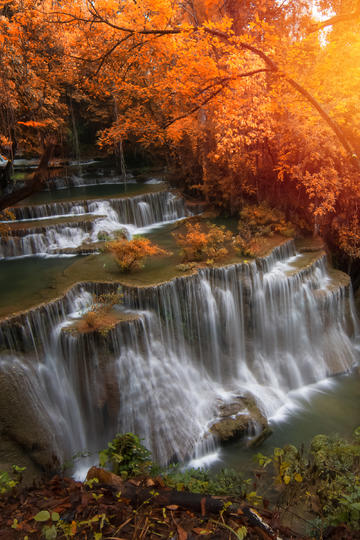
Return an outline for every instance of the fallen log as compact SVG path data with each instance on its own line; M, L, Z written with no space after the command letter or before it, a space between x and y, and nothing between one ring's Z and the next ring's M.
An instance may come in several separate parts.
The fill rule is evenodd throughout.
M244 503L237 504L229 503L225 500L219 497L199 494L182 491L176 491L171 489L154 487L145 487L123 480L118 476L106 470L94 466L89 469L87 476L87 480L98 479L99 483L105 485L114 489L121 494L121 498L129 500L133 505L138 505L150 500L154 504L166 507L176 505L200 514L204 516L208 514L214 514L225 513L235 515L242 518L259 533L259 538L266 540L281 540L276 533L261 517L255 510Z

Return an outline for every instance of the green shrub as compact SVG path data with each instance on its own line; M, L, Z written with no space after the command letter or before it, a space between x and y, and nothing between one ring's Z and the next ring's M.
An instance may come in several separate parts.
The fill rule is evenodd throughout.
M283 448L276 448L270 458L258 453L257 458L260 465L265 468L271 465L272 472L275 472L275 482L280 490L281 502L288 507L297 507L302 503L306 503L308 510L315 515L313 535L320 522L322 527L316 531L321 536L322 530L329 526L336 526L345 523L350 529L359 530L360 524L360 428L356 428L353 439L349 441L336 436L318 435L314 437L308 451L299 450L294 446L288 445Z
M0 471L0 495L4 494L9 491L15 487L21 482L22 478L22 473L27 469L24 467L20 467L13 464L11 473L4 471Z
M141 443L139 438L130 432L125 434L117 434L113 440L108 443L108 448L103 450L99 453L99 459L101 467L109 466L114 473L125 478L136 476L142 474L149 474L152 466L151 453Z

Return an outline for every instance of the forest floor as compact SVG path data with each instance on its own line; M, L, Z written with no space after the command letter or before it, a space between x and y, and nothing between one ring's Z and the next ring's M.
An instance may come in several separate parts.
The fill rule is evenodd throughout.
M279 523L279 516L268 509L255 510L246 505L244 501L222 497L207 497L184 492L175 492L166 488L160 478L143 477L124 482L118 477L118 482L111 480L116 476L106 472L111 477L108 483L89 481L81 482L65 477L56 476L36 486L23 489L16 489L0 497L0 540L21 540L66 538L103 540L146 539L154 540L162 539L190 540L200 538L218 540L244 539L249 540L305 540L311 538L296 534ZM344 526L331 529L321 538L329 540L353 540L358 539ZM181 504L173 504L178 497L182 498ZM216 512L212 506L218 507L222 505L223 509Z

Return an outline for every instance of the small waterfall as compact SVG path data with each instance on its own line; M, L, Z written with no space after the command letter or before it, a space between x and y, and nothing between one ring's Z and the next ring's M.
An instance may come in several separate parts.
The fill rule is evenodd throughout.
M16 220L34 220L64 216L69 216L90 213L101 215L108 203L118 214L120 223L130 223L140 227L153 223L177 218L187 216L183 199L168 191L161 191L153 193L148 193L132 197L114 199L87 201L71 201L57 202L39 205L14 207L12 211L15 215ZM141 210L138 205L143 202L147 203L152 209L150 222L144 222Z
M110 238L114 232L123 229L129 237L140 228L148 227L152 225L178 219L190 214L185 206L184 199L166 191L122 199L112 199L104 201L72 202L57 203L27 207L16 208L15 212L18 219L44 219L50 216L58 217L66 215L72 217L84 214L84 218L90 215L95 218L91 221L87 221L58 225L50 225L46 227L28 227L17 230L13 230L11 234L0 239L0 259L30 255L55 253L60 250L74 249L84 245L98 242Z
M37 417L43 416L56 434L56 440L48 439L53 451L61 459L83 449L97 451L117 432L134 431L142 437L159 462L166 463L173 458L183 460L193 455L202 440L211 448L213 440L204 436L215 417L219 401L231 401L234 397L252 395L263 413L270 418L288 399L289 391L351 368L356 359L353 339L358 332L349 281L342 272L328 274L325 255L306 265L304 256L296 253L291 241L273 251L271 255L248 264L236 264L221 268L200 269L197 273L153 287L122 287L123 303L118 309L127 315L106 336L96 333L79 334L68 328L76 314L87 308L91 294L117 290L117 284L78 284L62 299L2 322L0 329L0 349L6 350L0 363L0 373L18 373L17 384L36 397Z
M47 185L44 191L52 190L65 189L76 187L80 187L112 184L115 185L121 185L125 184L121 176L117 176L115 173L108 176L100 175L100 171L96 171L97 176L88 176L72 174L71 176L53 178L47 182ZM129 173L127 173L127 179L126 184L132 184L137 183L135 178Z

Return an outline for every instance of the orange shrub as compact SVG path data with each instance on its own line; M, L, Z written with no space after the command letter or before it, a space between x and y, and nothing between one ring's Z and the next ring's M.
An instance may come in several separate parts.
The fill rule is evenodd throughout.
M198 223L186 222L186 233L175 235L177 244L181 246L184 254L184 261L191 261L216 260L227 255L228 251L224 246L225 242L232 240L232 235L231 231L226 230L224 226L219 227L208 223L208 231L203 231Z
M289 222L286 221L284 213L279 210L272 208L265 203L257 205L245 205L240 213L241 219L238 227L240 235L244 240L248 240L252 237L257 236L271 236L275 233L288 237L294 236L295 232L294 226Z
M151 256L168 254L169 253L155 244L153 244L149 239L138 237L129 241L125 239L119 239L106 244L106 248L113 256L121 271L126 272L137 270L143 267L143 262L146 257Z
M244 239L241 235L237 235L233 242L233 246L238 255L253 258L260 257L263 253L264 249L266 245L264 237L259 237L253 238L249 240Z
M77 330L82 333L93 332L98 332L105 335L116 323L118 319L114 310L114 307L122 303L123 294L116 292L118 293L113 292L95 296L93 303L90 308L75 325Z
M15 214L6 208L4 211L0 212L0 221L4 222L0 224L0 235L5 236L3 237L7 236L10 231L10 229L6 223L3 223L7 221L15 220Z
M114 313L111 313L104 309L92 309L85 313L81 319L77 322L75 326L78 332L83 333L94 332L98 332L101 334L106 335L109 330L115 325L118 320Z

